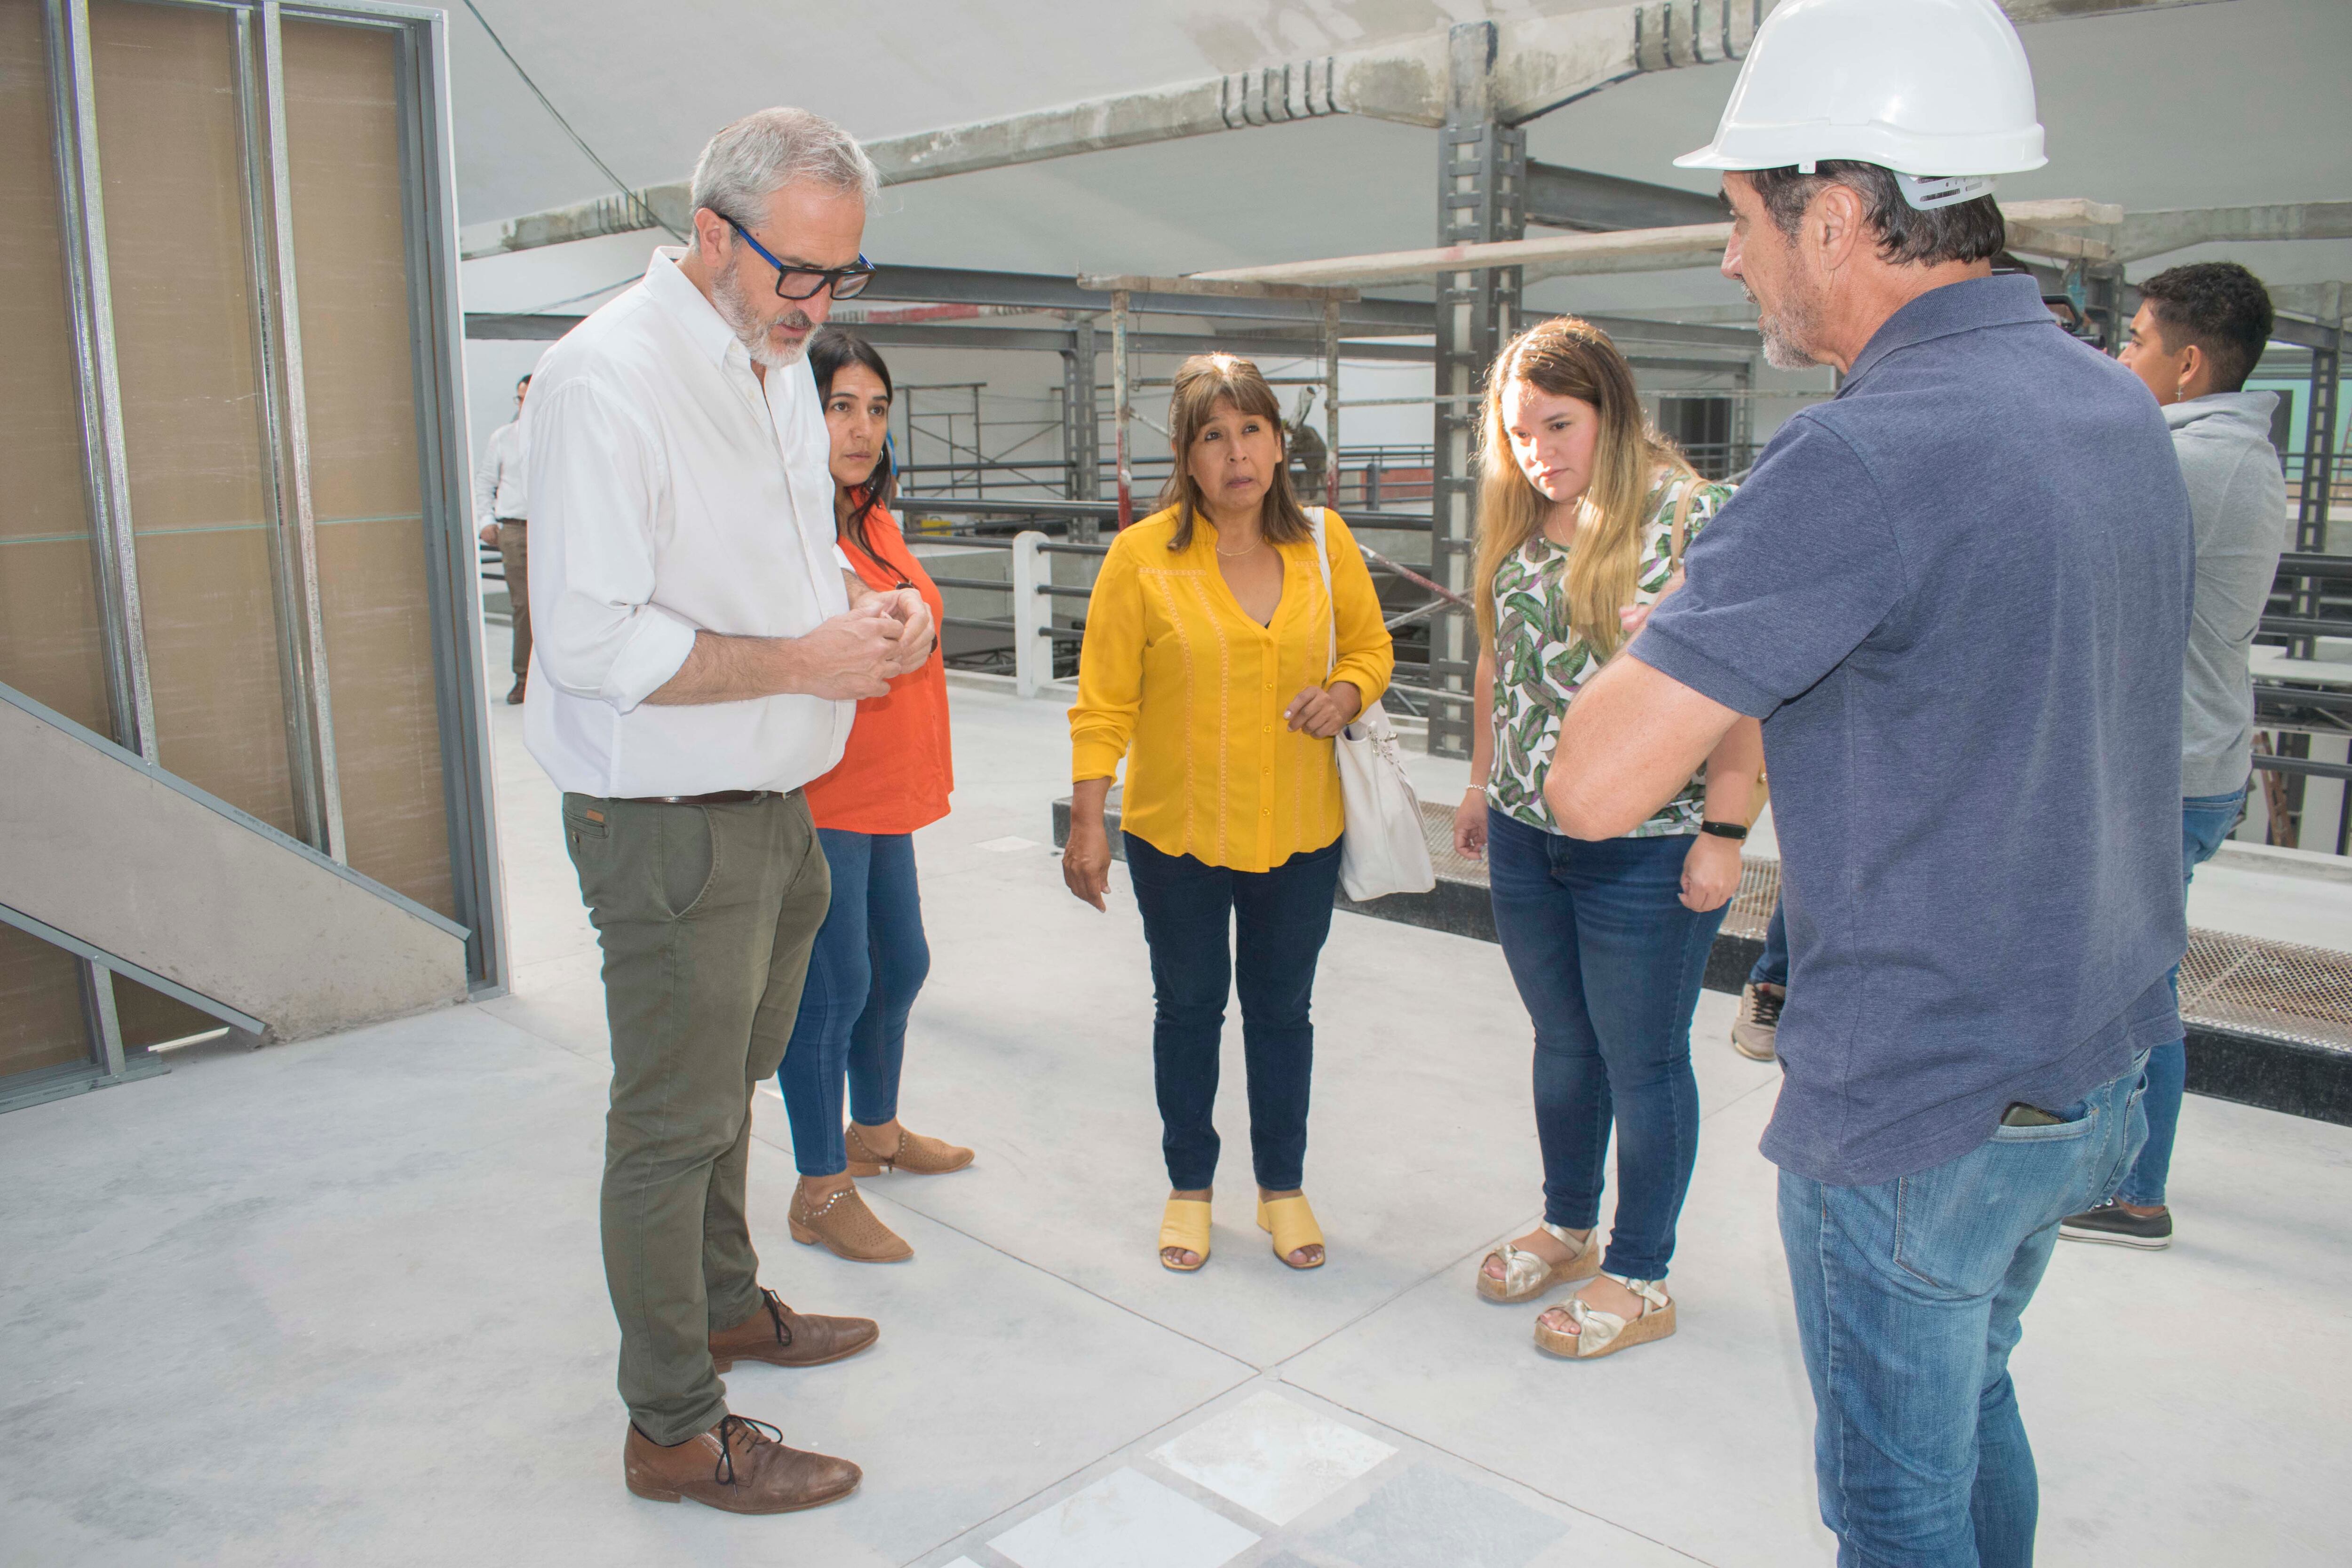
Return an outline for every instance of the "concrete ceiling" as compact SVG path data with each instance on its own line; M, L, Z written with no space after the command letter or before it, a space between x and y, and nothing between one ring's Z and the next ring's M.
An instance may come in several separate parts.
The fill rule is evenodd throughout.
M1425 33L1458 21L1583 8L1621 0L1182 0L1158 5L905 0L892 6L776 6L722 0L662 6L656 29L633 0L478 0L493 25L603 157L633 184L682 177L708 133L733 116L772 103L793 102L835 117L862 137L902 133ZM1344 117L1088 155L890 188L869 229L866 250L877 259L1045 272L1175 272L1418 246L1434 237L1434 136L1421 129ZM2003 196L2084 195L2139 209L2350 197L2352 5L2343 0L2233 0L2143 16L2043 24L2025 29L2053 161L2048 169L2004 181ZM462 7L452 12L461 205L466 223L493 220L607 193ZM1531 124L1529 154L1549 162L1702 190L1713 180L1672 169L1671 157L1707 140L1737 69L1730 65L1639 77ZM1589 308L1737 297L1705 272L1660 278L1560 280L1536 287L1538 303ZM2352 241L2240 247L2239 258L2275 282L2352 276Z

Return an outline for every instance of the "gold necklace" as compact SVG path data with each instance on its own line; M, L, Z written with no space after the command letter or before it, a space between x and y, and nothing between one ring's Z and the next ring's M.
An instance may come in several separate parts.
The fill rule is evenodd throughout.
M1264 545L1262 538L1242 552L1226 552L1213 542L1213 548L1219 556L1226 558L1241 558L1254 552Z

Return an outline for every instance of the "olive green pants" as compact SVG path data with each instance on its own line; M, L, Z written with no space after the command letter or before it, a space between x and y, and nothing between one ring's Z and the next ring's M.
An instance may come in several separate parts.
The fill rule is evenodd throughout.
M601 942L613 1063L601 1213L604 1261L621 1334L618 1386L635 1424L654 1442L672 1446L708 1429L726 1413L724 1391L708 1352L709 1334L747 1320L759 1306L758 1262L744 1208L752 1090L776 1070L793 1031L813 942L828 909L830 875L801 793L755 802L702 806L646 804L566 794L562 809L568 846Z

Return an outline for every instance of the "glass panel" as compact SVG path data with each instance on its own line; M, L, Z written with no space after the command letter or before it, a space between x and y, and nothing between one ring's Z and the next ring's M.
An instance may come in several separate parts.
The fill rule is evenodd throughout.
M431 908L455 917L451 842L445 802L420 467L400 139L396 38L390 30L290 20L282 25L296 264L312 488L336 757L350 865Z
M0 487L0 681L102 734L113 735L105 674L105 648L94 581L93 549L65 268L44 25L38 0L0 0L0 342L7 344L7 374L0 378L0 445L6 452L7 482Z
M82 1001L80 958L9 925L0 924L0 1077L89 1061L91 1054Z
M231 17L225 10L94 0L90 7L101 167L132 513L161 766L285 831L299 835L290 791L265 502L252 292L247 253L243 163Z

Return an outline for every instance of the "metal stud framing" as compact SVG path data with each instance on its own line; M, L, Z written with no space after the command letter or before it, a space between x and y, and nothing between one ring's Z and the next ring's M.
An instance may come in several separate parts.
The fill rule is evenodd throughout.
M2324 552L2327 547L2328 517L2335 467L2335 439L2339 405L2343 328L2340 317L2323 325L2324 341L2312 347L2304 467L2297 519L2295 550L2300 552ZM2299 578L2289 612L2294 617L2315 620L2321 616L2322 582L2316 578ZM2294 657L2311 658L2316 650L2316 638L2297 636L2290 640L2289 652Z
M1469 592L1475 547L1475 454L1483 373L1517 328L1522 284L1517 268L1442 274L1436 279L1436 361L1433 440L1432 571L1435 579L1458 595ZM1500 37L1495 23L1482 22L1454 26L1450 34L1447 121L1439 136L1439 243L1481 243L1524 238L1525 132L1496 119L1493 80ZM1432 689L1461 695L1432 703L1427 740L1431 754L1462 757L1470 755L1472 716L1467 698L1476 665L1475 629L1458 616L1433 623L1429 670Z
M49 57L56 161L86 463L95 569L115 739L126 748L152 760L156 747L155 718L141 614L100 173L94 82L87 0L47 0L44 10Z

